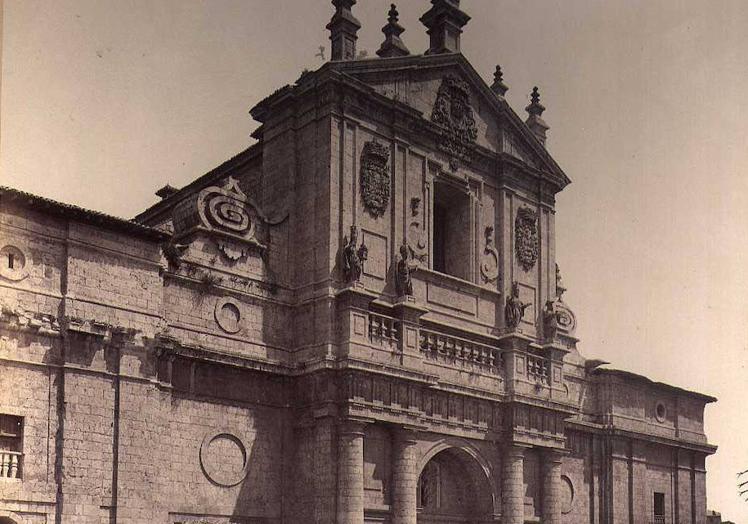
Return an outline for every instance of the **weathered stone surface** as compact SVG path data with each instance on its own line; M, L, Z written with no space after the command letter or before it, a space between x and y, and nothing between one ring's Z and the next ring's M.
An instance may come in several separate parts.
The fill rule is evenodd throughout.
M578 353L571 309L561 301L555 266L553 196L569 182L537 138L457 53L399 56L378 60L352 60L351 1L340 3L334 30L343 57L263 100L251 113L262 122L257 143L193 184L168 195L138 217L139 225L3 189L0 211L0 265L0 279L0 413L23 418L23 440L0 436L0 445L23 449L18 479L0 464L0 516L23 522L190 522L347 523L381 520L402 524L450 518L509 523L650 522L655 492L665 494L667 522L703 522L705 510L705 457L714 451L704 434L703 407L713 398L602 367ZM345 237L356 230L355 254L365 244L368 255L354 275L344 267ZM447 232L435 217L436 192L454 197L438 204L459 206ZM434 266L441 233L453 237L442 272ZM505 307L515 285L520 314L507 323ZM550 301L558 324L550 337L542 306ZM395 271L407 260L407 286L395 284ZM208 194L227 196L220 210L199 196ZM457 85L457 104L436 102Z

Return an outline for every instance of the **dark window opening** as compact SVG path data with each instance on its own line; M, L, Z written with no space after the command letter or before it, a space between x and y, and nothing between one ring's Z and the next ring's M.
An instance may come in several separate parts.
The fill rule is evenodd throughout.
M0 477L5 478L22 478L22 458L23 418L11 415L0 415Z
M14 269L14 254L12 253L8 253L8 268L10 269Z
M653 499L653 506L654 510L653 513L655 518L659 517L664 519L665 513L665 494L663 493L655 492Z
M470 199L467 193L459 189L443 183L435 183L434 188L433 225L433 255L432 270L447 274L467 280L472 280L470 272L472 250L471 241Z
M445 230L447 223L447 210L441 205L435 202L434 209L434 230L433 234L434 250L433 270L444 273L446 272L445 265Z

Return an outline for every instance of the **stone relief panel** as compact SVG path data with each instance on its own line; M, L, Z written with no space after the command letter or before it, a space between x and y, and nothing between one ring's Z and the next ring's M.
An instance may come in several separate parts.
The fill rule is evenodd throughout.
M538 215L536 211L526 206L521 206L517 212L515 220L515 249L516 257L521 267L526 271L530 271L535 265L539 255Z
M442 128L442 135L439 148L453 158L465 160L469 159L472 147L475 143L478 134L473 109L470 103L469 88L466 82L455 76L449 75L442 80L431 115L431 121Z
M363 267L363 274L372 277L382 280L385 280L388 268L387 260L388 258L388 241L387 237L362 229L363 236L362 243L368 247L368 256L366 263Z
M361 193L364 206L369 213L375 217L381 217L386 211L390 198L390 194L389 151L386 146L376 141L368 141L364 145L361 155L361 166L360 171Z

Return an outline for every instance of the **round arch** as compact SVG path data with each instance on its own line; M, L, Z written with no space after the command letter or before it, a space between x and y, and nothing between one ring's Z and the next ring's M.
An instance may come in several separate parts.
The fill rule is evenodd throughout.
M15 513L7 510L0 509L0 524L26 524L26 520L21 517Z
M497 489L498 484L494 476L492 467L479 450L467 440L457 437L447 437L433 443L421 456L418 461L417 465L418 479L421 476L429 462L442 452L450 452L474 472L480 472L480 478L474 479L477 481L482 481L487 483L490 496L490 504L494 514L500 513L500 494Z

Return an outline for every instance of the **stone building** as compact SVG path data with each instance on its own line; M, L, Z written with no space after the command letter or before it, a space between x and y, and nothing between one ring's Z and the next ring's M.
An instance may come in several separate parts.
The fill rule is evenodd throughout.
M555 258L554 196L571 182L545 148L547 127L536 89L524 120L508 105L500 68L489 87L460 52L461 31L469 19L456 0L435 0L421 19L431 39L425 54L409 53L393 5L378 58L358 58L353 0L337 0L329 28L333 59L264 99L250 111L259 124L253 145L185 187L158 190L159 201L130 222L7 188L0 189L0 523L392 523L696 524L706 522L705 458L716 451L704 434L703 410L714 398L613 369L581 356Z

